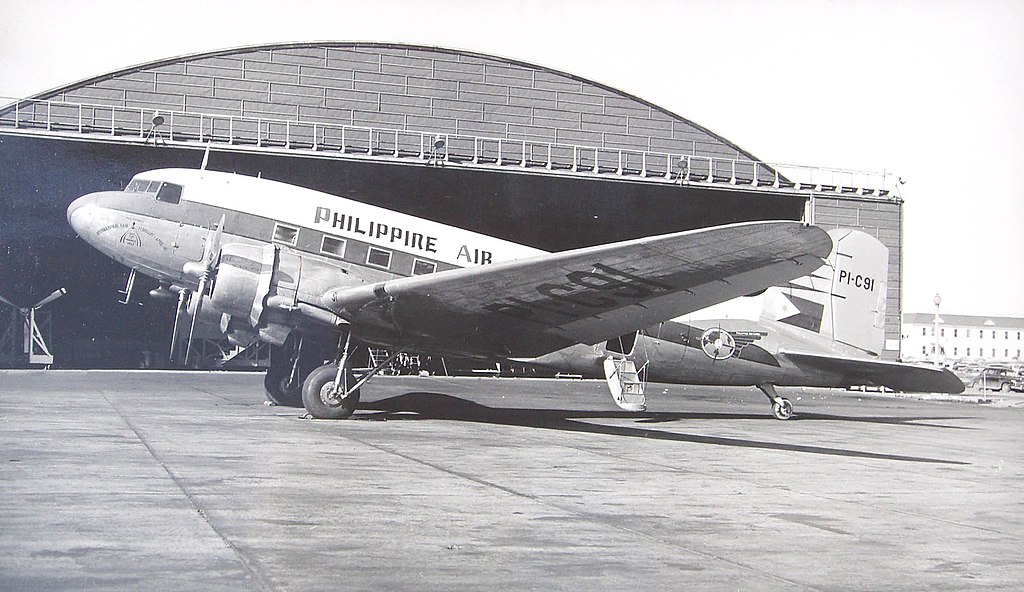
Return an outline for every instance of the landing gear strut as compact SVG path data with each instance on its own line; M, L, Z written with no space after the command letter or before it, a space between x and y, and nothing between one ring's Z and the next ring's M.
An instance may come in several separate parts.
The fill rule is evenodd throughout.
M780 397L772 384L756 385L769 399L772 403L772 410L775 418L781 420L786 420L792 417L793 413L793 404L787 399Z
M361 386L383 369L389 366L396 357L404 352L406 348L398 349L382 362L356 380L351 367L353 358L350 351L351 341L351 333L347 333L339 350L338 362L324 365L311 372L302 385L302 403L309 414L316 419L346 419L354 413L359 401Z
M271 404L294 407L303 407L302 388L308 376L326 360L333 359L337 350L337 343L334 339L326 340L294 331L281 346L271 346L270 363L264 382L267 399Z

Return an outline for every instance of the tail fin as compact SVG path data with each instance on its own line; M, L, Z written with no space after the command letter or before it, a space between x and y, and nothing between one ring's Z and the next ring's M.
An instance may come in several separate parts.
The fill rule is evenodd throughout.
M883 347L888 263L888 249L877 239L859 230L836 229L828 232L833 239L834 246L826 264L809 275L793 280L786 288L770 289L766 292L762 313L763 317L817 332L836 341L878 356Z

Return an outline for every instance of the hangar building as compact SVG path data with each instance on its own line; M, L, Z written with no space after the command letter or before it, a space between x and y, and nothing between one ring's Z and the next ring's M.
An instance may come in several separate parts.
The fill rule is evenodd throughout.
M356 199L551 251L713 225L763 219L803 219L827 228L858 227L878 237L890 250L886 322L889 357L896 358L899 343L902 199L889 191L888 176L868 173L770 165L710 130L637 97L568 73L496 56L424 46L363 43L308 43L255 46L192 55L139 65L10 102L0 112L0 294L17 303L31 303L63 285L69 294L50 305L54 315L53 349L60 366L136 366L143 351L166 351L174 307L146 302L117 305L127 271L78 240L65 221L65 208L76 196L97 190L121 190L138 171L166 167L198 167L210 145L209 168L268 178Z

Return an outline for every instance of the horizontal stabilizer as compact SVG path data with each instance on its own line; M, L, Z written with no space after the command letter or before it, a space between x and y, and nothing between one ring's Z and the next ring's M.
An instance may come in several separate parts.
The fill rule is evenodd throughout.
M780 356L785 358L800 366L808 366L819 370L841 374L847 386L873 385L886 387L896 391L960 394L966 389L960 379L947 369L896 362L841 357L823 354L791 352L780 352Z

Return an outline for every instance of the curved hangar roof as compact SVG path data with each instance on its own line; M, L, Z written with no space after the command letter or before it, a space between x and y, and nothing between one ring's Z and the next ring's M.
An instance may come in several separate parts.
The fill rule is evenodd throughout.
M367 43L307 43L255 46L184 56L136 66L45 92L32 98L177 113L182 120L192 113L263 121L272 120L460 135L599 148L681 154L754 161L753 156L712 132L646 101L577 76L526 63L488 55L425 46ZM244 140L246 129L241 122L230 133Z

